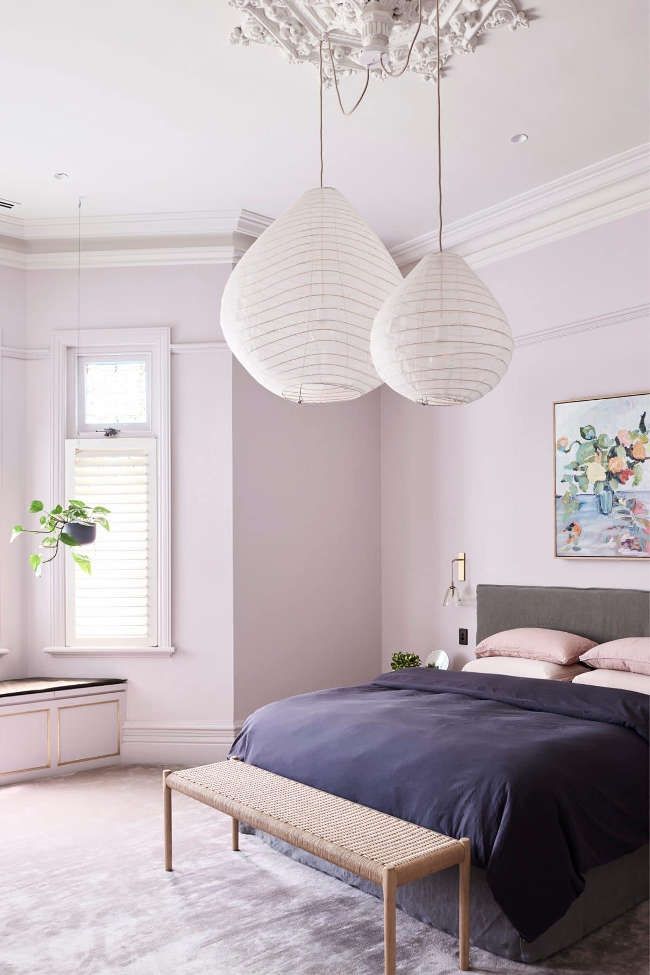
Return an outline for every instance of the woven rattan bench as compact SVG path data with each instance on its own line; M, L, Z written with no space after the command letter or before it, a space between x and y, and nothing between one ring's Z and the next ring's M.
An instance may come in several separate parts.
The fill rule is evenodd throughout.
M459 968L464 971L469 968L469 906L470 862L469 839L456 840L422 827L236 760L177 771L163 771L165 870L172 870L172 790L185 794L232 817L232 849L239 850L239 821L244 822L383 887L385 975L394 975L396 962L396 887L453 866L459 865Z

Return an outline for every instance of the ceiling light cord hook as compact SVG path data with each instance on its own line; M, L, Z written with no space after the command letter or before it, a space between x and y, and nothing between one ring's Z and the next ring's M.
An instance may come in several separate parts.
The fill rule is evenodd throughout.
M396 72L390 71L384 62L383 52L380 57L380 63L383 70L388 77L395 78L401 77L409 67L412 53L422 25L422 8L421 6L422 0L418 0L418 24L416 30L409 47L405 63L399 71Z
M329 34L326 34L328 48L332 69L332 74L337 97L340 109L343 115L349 116L354 113L361 103L368 89L370 77L370 68L366 68L366 80L362 91L357 100L351 108L346 110L343 105L339 87L334 58Z

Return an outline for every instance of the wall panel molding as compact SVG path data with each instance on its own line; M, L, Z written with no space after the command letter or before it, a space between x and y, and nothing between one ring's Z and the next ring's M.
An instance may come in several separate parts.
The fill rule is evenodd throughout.
M517 347L524 347L542 342L555 340L590 331L615 325L621 325L644 318L650 318L650 302L637 305L625 307L596 316L562 324L533 332L515 336L514 340ZM185 342L171 343L170 350L172 355L185 355L213 351L231 353L225 341L219 339L205 342ZM47 360L51 352L46 348L22 348L7 346L0 346L0 357L10 359L29 361Z
M170 350L172 354L178 354L199 353L207 351L229 351L227 344L223 339L203 342L170 343ZM0 345L0 354L3 358L30 361L49 359L50 350L44 347L24 348Z
M650 302L621 309L601 315L529 333L515 337L515 346L519 348L576 335L615 325L620 325L646 318L650 318Z

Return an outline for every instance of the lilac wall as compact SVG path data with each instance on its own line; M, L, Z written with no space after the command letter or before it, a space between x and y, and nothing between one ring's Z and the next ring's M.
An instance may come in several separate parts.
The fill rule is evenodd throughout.
M279 400L255 384L224 349L186 350L172 357L173 433L173 638L179 652L172 658L56 659L41 653L49 641L49 590L27 573L23 549L6 547L0 561L0 640L13 648L10 657L0 658L0 677L21 670L47 674L120 674L130 678L128 721L173 731L197 723L207 731L226 727L265 701L314 688L368 679L396 648L455 650L458 625L474 626L474 610L441 610L450 557L462 547L468 552L470 581L578 585L647 586L647 566L628 563L567 563L553 559L552 456L552 400L621 392L647 387L650 370L647 321L633 320L519 348L507 377L491 395L467 408L422 410L385 389L351 404L301 409ZM481 269L481 274L503 304L517 336L647 303L648 218L642 214ZM208 342L219 337L218 306L228 267L184 266L83 271L83 327L171 324L174 343ZM2 532L17 518L29 496L49 493L49 364L47 359L2 359ZM46 349L53 330L75 325L75 277L70 271L16 272L0 268L0 320L5 345ZM133 758L203 760L188 735L185 753L162 744L130 753ZM216 751L205 745L206 760Z
M235 590L235 713L238 720L268 701L304 691L365 680L378 673L380 657L379 468L379 392L347 404L300 408L260 388L236 362L233 375Z
M648 587L648 563L594 561L579 563L554 559L552 403L557 400L639 391L650 386L650 319L630 321L516 349L511 368L499 387L483 399L467 407L423 409L382 388L382 643L385 662L396 648L446 649L459 666L471 652L457 646L457 627L468 626L472 643L475 629L475 609L441 609L441 600L449 578L449 559L460 550L467 551L470 582L580 586ZM642 214L484 268L479 272L505 308L516 336L648 303L648 216Z
M29 671L49 676L95 675L124 676L129 680L127 723L137 726L141 743L126 747L128 758L139 760L205 761L215 757L214 743L233 723L232 533L232 403L230 354L223 348L194 349L188 344L172 358L172 637L176 650L174 657L74 658L49 657L42 648L49 644L49 588L45 580L26 579L28 662ZM220 293L229 271L225 266L182 266L168 267L84 270L82 280L82 327L89 328L171 324L173 343L209 342L219 338L218 311ZM75 327L75 278L68 271L32 271L27 274L26 345L47 348L53 329ZM49 496L49 360L45 358L26 363L26 419L24 436L29 448L24 462L29 496ZM13 559L24 561L25 551L10 553Z
M82 327L91 328L170 324L174 343L190 343L172 355L173 597L173 641L178 650L172 658L52 658L41 651L49 642L49 587L24 571L25 551L14 546L8 553L11 576L22 574L27 609L17 628L29 648L25 668L45 675L119 675L129 677L128 723L172 729L198 723L208 728L226 727L260 704L295 692L367 678L378 671L380 652L379 483L379 394L346 406L298 409L258 387L232 360L227 348L193 350L190 344L219 340L219 300L229 267L185 266L84 270L82 278ZM25 371L19 397L26 414L16 429L26 454L11 476L22 478L12 505L12 519L22 512L27 495L49 496L49 362L46 357L17 363ZM21 346L47 349L54 329L76 327L76 279L73 271L29 271ZM180 761L207 761L214 753L143 745L128 750L129 758L153 760L164 754Z

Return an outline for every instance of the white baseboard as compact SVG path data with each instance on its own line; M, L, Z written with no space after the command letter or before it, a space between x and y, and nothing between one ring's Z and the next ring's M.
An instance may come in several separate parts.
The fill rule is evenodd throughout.
M125 721L122 728L122 739L121 756L124 763L135 763L176 765L180 764L195 765L211 763L225 758L239 730L233 724L189 721L177 722L147 722Z

